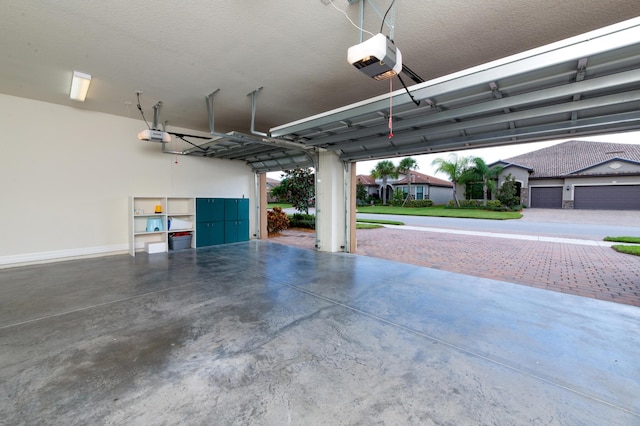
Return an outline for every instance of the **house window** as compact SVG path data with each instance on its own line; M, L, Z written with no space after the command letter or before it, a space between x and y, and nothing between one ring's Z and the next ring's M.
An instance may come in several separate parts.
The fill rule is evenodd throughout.
M467 183L465 187L466 190L465 195L466 200L474 200L483 199L483 185L480 181L476 183Z
M424 199L424 186L417 186L416 189L416 200L420 200Z

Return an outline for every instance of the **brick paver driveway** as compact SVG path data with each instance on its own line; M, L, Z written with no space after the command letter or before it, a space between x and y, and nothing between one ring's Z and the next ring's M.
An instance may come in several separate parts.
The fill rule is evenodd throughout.
M358 248L357 254L375 257L422 266L525 285L577 295L632 305L640 307L640 257L618 253L611 248L549 242L532 241L432 232L419 232L399 229L384 228L357 231ZM288 230L271 241L310 249L314 248L316 234L298 230Z

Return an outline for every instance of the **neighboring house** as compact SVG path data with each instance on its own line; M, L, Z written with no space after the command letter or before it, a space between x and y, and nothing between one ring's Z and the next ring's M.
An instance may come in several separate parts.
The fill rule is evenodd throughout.
M276 187L280 185L281 182L279 180L267 177L266 180L267 202L272 203L277 202L277 200L271 194L271 190Z
M633 145L573 140L494 163L489 166L500 165L505 168L499 178L498 186L502 185L507 175L511 174L519 184L521 203L526 206L544 208L640 210L640 145Z
M419 200L428 199L432 200L435 205L447 204L453 198L453 184L448 181L430 176L415 171L411 171L406 175L401 173L397 179L387 178L387 199L391 199L396 188L402 189L406 196L408 189L408 183L410 178L411 188L411 199ZM374 180L370 175L357 175L357 182L361 183L365 186L368 195L377 198L382 199L382 179Z
M373 178L369 175L356 175L356 183L364 185L366 192L369 197L381 198L379 191L379 186Z

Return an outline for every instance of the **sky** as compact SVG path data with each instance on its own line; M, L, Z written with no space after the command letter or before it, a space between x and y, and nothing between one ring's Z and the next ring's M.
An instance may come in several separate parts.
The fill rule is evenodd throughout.
M453 151L459 155L467 157L472 156L482 158L488 165L496 161L513 157L544 148L574 139L589 141L617 143L632 144L640 144L640 132L626 132L624 133L586 137L581 137L542 142L524 143L506 146L476 149ZM412 156L418 163L418 172L443 179L448 179L448 176L440 173L435 173L435 168L431 164L434 159L439 157L446 158L451 154L448 152L433 154ZM360 162L356 163L356 174L369 175L372 169L374 169L379 160ZM280 180L281 178L281 172L268 173L269 177ZM396 165L397 165L403 157L389 159Z

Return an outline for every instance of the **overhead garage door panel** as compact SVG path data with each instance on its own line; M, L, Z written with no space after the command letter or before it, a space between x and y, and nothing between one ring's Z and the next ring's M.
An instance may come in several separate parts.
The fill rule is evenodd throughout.
M574 194L574 208L579 209L637 210L640 210L640 185L613 185L609 186L576 186Z
M562 187L532 187L531 190L531 207L538 208L562 208Z

